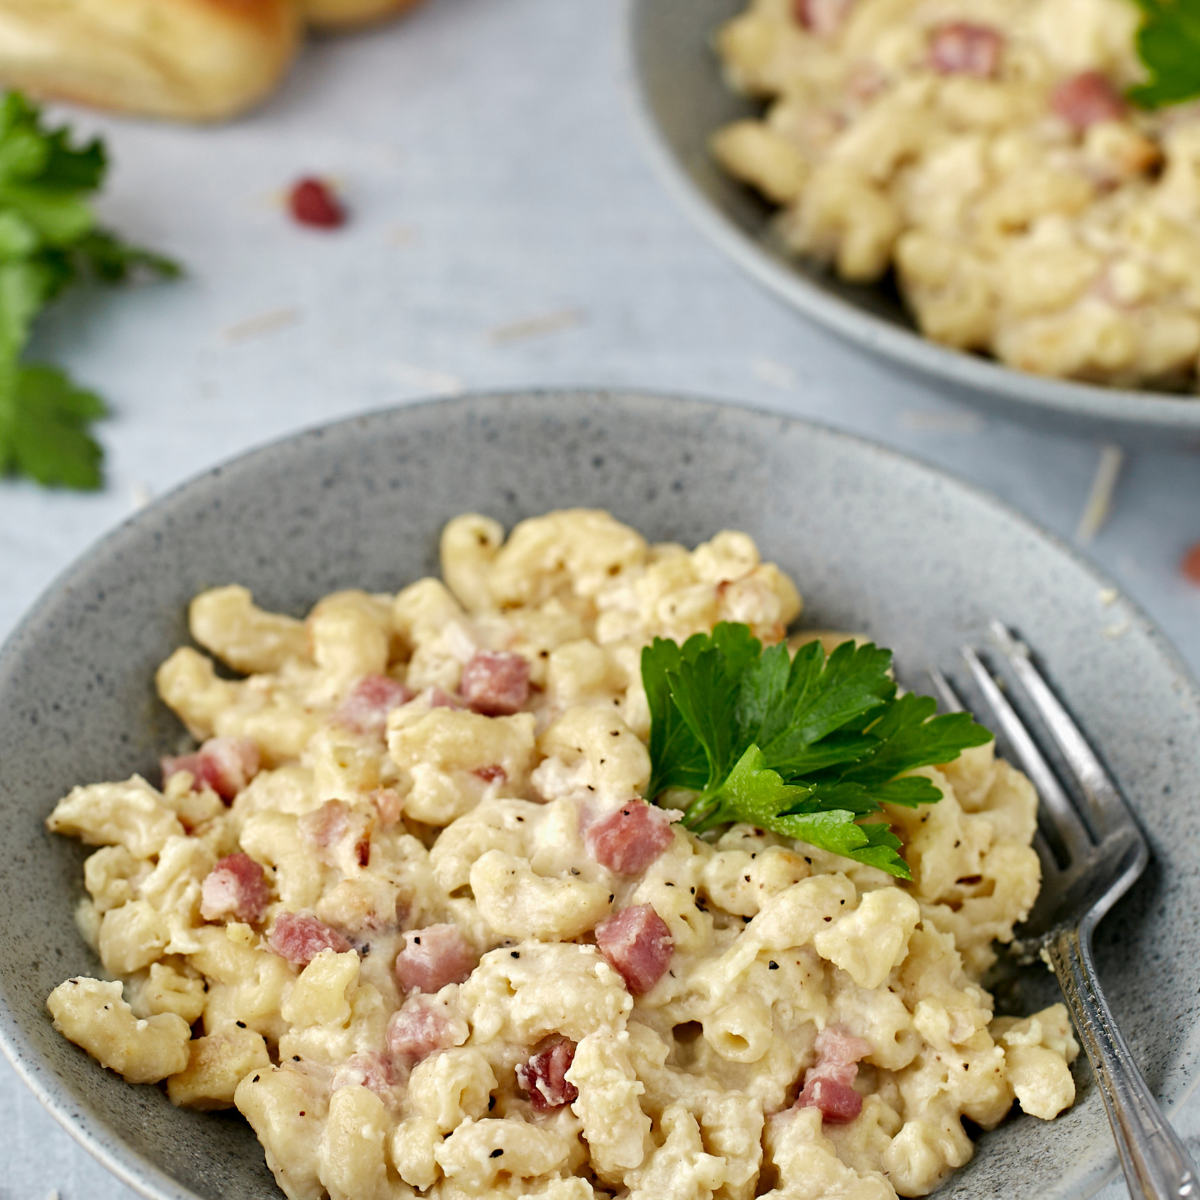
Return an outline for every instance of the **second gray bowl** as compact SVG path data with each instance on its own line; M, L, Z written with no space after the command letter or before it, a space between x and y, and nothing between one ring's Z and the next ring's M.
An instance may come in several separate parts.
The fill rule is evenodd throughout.
M724 82L710 38L719 26L745 8L747 0L627 0L628 80L651 159L674 197L704 233L749 274L800 313L906 374L930 382L952 398L1051 430L1129 444L1200 448L1200 398L1102 387L1028 375L986 359L942 346L920 337L896 295L878 286L846 284L821 268L784 255L766 237L771 207L720 170L708 151L708 137L721 125L757 112L757 105L733 93Z

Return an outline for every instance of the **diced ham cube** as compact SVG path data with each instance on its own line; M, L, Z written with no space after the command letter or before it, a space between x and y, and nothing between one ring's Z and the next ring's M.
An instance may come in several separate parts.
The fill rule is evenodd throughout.
M571 1067L576 1049L576 1043L568 1039L560 1039L530 1057L527 1062L516 1067L517 1084L528 1094L534 1111L545 1112L573 1102L578 1096L578 1089L564 1077Z
M831 1066L854 1066L871 1052L871 1046L869 1042L852 1034L845 1026L836 1024L827 1027L818 1034L815 1043L819 1063Z
M326 848L338 842L346 833L349 827L351 810L348 804L340 800L330 800L325 802L316 809L299 817L298 825L302 835L317 847Z
M938 26L932 33L929 53L930 65L941 74L964 74L983 79L994 77L999 65L1004 43L1004 37L992 27L964 21L956 21Z
M798 1107L818 1107L821 1111L823 1121L838 1124L848 1123L858 1117L862 1108L862 1097L852 1086L832 1077L821 1076L807 1083L797 1103Z
M373 819L360 811L356 812L345 801L329 800L299 818L298 825L301 833L315 850L319 859L327 864L347 870L347 861L365 867L370 859Z
M385 675L368 675L358 681L340 704L335 714L335 720L345 727L361 734L373 734L380 735L385 731L387 716L392 710L409 701L413 694L402 684Z
M503 767L497 764L493 764L475 769L473 773L486 783L490 783L498 781L504 783L507 779L507 774Z
M463 667L459 691L470 709L484 715L511 715L519 711L528 699L530 667L526 659L517 654L506 652L478 651Z
M412 1066L437 1050L451 1047L459 1041L451 1018L425 1003L423 997L418 996L407 1001L389 1020L386 1036L389 1050Z
M1180 570L1184 578L1193 584L1200 586L1200 541L1187 551L1181 561Z
M806 29L819 36L828 37L839 31L844 24L853 5L854 0L793 0L796 20Z
M402 990L407 993L419 988L424 993L434 993L446 985L464 982L478 964L478 955L455 925L439 924L408 932L404 949L397 955L394 968L397 981Z
M382 788L371 792L369 798L375 806L378 813L380 826L385 829L396 824L400 819L403 809L403 798L398 792L391 788Z
M174 775L187 770L193 777L193 790L199 791L208 785L225 803L230 803L248 784L260 769L260 756L257 744L250 740L219 737L205 741L197 752L180 756L165 756L160 760L164 785Z
M673 941L668 926L649 904L644 904L623 909L602 921L595 929L597 946L607 961L622 977L630 993L636 995L649 991L667 970L673 951Z
M366 1052L353 1055L337 1068L330 1081L330 1092L345 1086L357 1085L366 1087L384 1099L389 1099L394 1085L400 1081L397 1077L390 1057L376 1052Z
M205 920L214 920L229 916L243 922L256 923L262 920L269 902L269 889L261 865L244 853L237 853L219 860L204 880L201 889L201 914Z
M313 917L289 912L282 912L277 916L268 940L269 947L276 954L302 967L307 965L321 951L328 949L343 953L351 949L350 943L340 933Z
M588 828L585 839L590 854L600 864L617 873L629 876L639 875L673 843L673 833L663 812L636 798L609 815L595 822Z
M815 1107L821 1109L823 1120L833 1123L846 1123L855 1119L861 1112L863 1098L852 1086L857 1074L859 1061L871 1052L870 1043L851 1034L843 1026L833 1025L820 1032L816 1040L817 1062L805 1072L803 1088L796 1102L796 1108Z
M1052 109L1076 131L1084 131L1093 124L1120 119L1126 115L1127 107L1123 98L1108 78L1099 72L1087 71L1064 80L1052 91L1051 102Z
M305 177L296 182L288 194L288 206L293 217L299 224L328 229L340 227L346 220L346 212L337 195L326 181L315 177Z

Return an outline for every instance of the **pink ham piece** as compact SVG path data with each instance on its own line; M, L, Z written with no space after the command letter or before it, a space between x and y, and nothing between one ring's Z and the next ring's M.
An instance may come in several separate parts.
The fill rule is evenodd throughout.
M478 651L463 667L459 690L468 707L478 713L491 716L512 715L519 711L528 699L530 669L529 664L522 656L507 652Z
M340 800L329 800L299 818L298 825L302 835L318 847L326 848L338 842L346 833L349 827L351 810L348 804Z
M816 1107L821 1110L823 1120L833 1123L847 1123L857 1118L862 1108L862 1097L852 1086L857 1074L859 1061L872 1051L869 1043L851 1034L843 1026L833 1025L820 1032L816 1039L817 1062L805 1072L803 1088L796 1102L796 1108Z
M799 24L817 36L828 37L839 31L845 22L853 5L853 0L794 0L794 13Z
M630 876L639 875L672 844L673 834L664 813L637 798L594 823L588 828L585 838L589 853L598 863L619 874Z
M994 77L999 65L1004 43L1002 35L991 27L963 21L955 21L940 26L932 31L929 54L930 65L941 74L963 74L982 79Z
M639 995L651 990L667 969L673 952L673 941L668 926L649 904L623 909L602 921L595 929L597 947L608 962L622 977L630 994Z
M395 1074L392 1061L388 1056L374 1052L366 1052L353 1055L337 1068L330 1081L330 1092L335 1091L342 1087L352 1085L364 1086L382 1098L390 1099L392 1087L400 1081Z
M439 924L408 932L405 946L396 957L394 968L398 984L405 994L419 988L422 993L434 993L446 985L465 982L478 963L478 955L455 925Z
M1108 78L1099 72L1088 71L1064 80L1054 90L1051 97L1051 105L1055 113L1065 120L1074 130L1082 132L1094 124L1122 119L1128 110L1125 101Z
M448 1048L455 1044L455 1030L449 1018L430 1007L418 996L407 1001L389 1020L386 1036L389 1051L412 1066L437 1050Z
M527 1062L516 1067L517 1084L528 1093L534 1112L546 1112L572 1102L578 1097L578 1089L564 1077L571 1067L576 1049L576 1042L566 1039L560 1039L530 1057Z
M268 886L261 865L244 853L237 853L219 860L203 881L201 889L201 914L205 920L215 920L229 916L244 922L257 923L262 920L270 899Z
M381 735L385 732L387 716L392 710L409 701L413 697L408 688L385 675L368 675L358 681L340 704L335 714L335 721L356 733Z
M232 802L260 770L260 754L257 746L252 740L217 737L204 742L197 752L179 756L167 756L160 759L164 786L173 775L186 771L193 776L193 790L200 791L207 785L227 804Z
M282 911L277 917L268 939L269 948L278 955L302 967L306 966L321 951L328 949L343 953L351 949L350 943L338 932L314 917Z
M403 809L403 798L398 792L391 788L381 788L370 793L369 798L374 805L378 813L380 825L385 828L395 825L400 819Z

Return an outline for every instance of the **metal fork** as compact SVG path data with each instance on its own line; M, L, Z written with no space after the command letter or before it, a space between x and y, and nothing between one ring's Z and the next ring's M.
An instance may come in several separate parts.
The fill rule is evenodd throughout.
M988 669L969 645L962 650L969 672L995 718L996 725L1040 794L1038 851L1043 863L1043 887L1031 916L1019 932L1023 942L1048 962L1055 974L1098 1083L1133 1200L1200 1200L1198 1169L1149 1090L1102 994L1093 959L1092 936L1098 923L1139 877L1150 859L1149 848L1121 792L1031 660L1029 649L998 621L990 624L995 651L1005 660L1052 737L1085 802L1077 807ZM944 708L962 712L965 707L944 675L936 669L929 671Z

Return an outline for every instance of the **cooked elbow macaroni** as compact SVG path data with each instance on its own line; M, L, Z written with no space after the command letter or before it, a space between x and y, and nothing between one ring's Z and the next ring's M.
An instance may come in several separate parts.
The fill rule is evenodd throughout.
M47 1000L56 1028L131 1083L165 1082L171 1102L203 1111L236 1106L256 1130L279 1185L291 1200L511 1197L730 1200L922 1196L973 1153L961 1120L992 1128L1016 1100L1047 1120L1072 1103L1075 1043L1062 1005L1023 1019L997 1018L979 978L1035 900L1040 873L1031 842L1037 798L1027 780L982 746L929 774L944 792L939 804L887 814L905 841L912 883L745 825L700 839L637 799L648 784L647 711L637 661L653 636L682 639L721 620L745 621L765 642L778 642L801 608L795 587L744 535L724 533L697 549L651 544L603 512L567 511L523 522L505 539L496 523L473 514L452 521L442 539L444 583L423 579L391 597L347 591L321 601L304 623L259 611L243 588L208 591L190 607L195 640L248 677L226 680L197 650L179 649L158 672L160 695L206 745L165 764L161 790L140 778L76 788L50 815L48 827L101 847L87 860L80 922L112 981L68 979ZM614 849L600 833L639 819L642 833Z
M1138 113L1120 95L1143 74L1133 43L1139 8L1123 0L752 0L746 11L722 28L716 42L731 86L769 102L764 118L737 121L716 133L712 149L724 168L781 207L775 229L788 250L830 265L844 279L869 282L894 268L901 291L926 336L964 350L989 352L1011 366L1035 373L1122 385L1196 386L1200 347L1200 177L1200 116L1195 105Z

